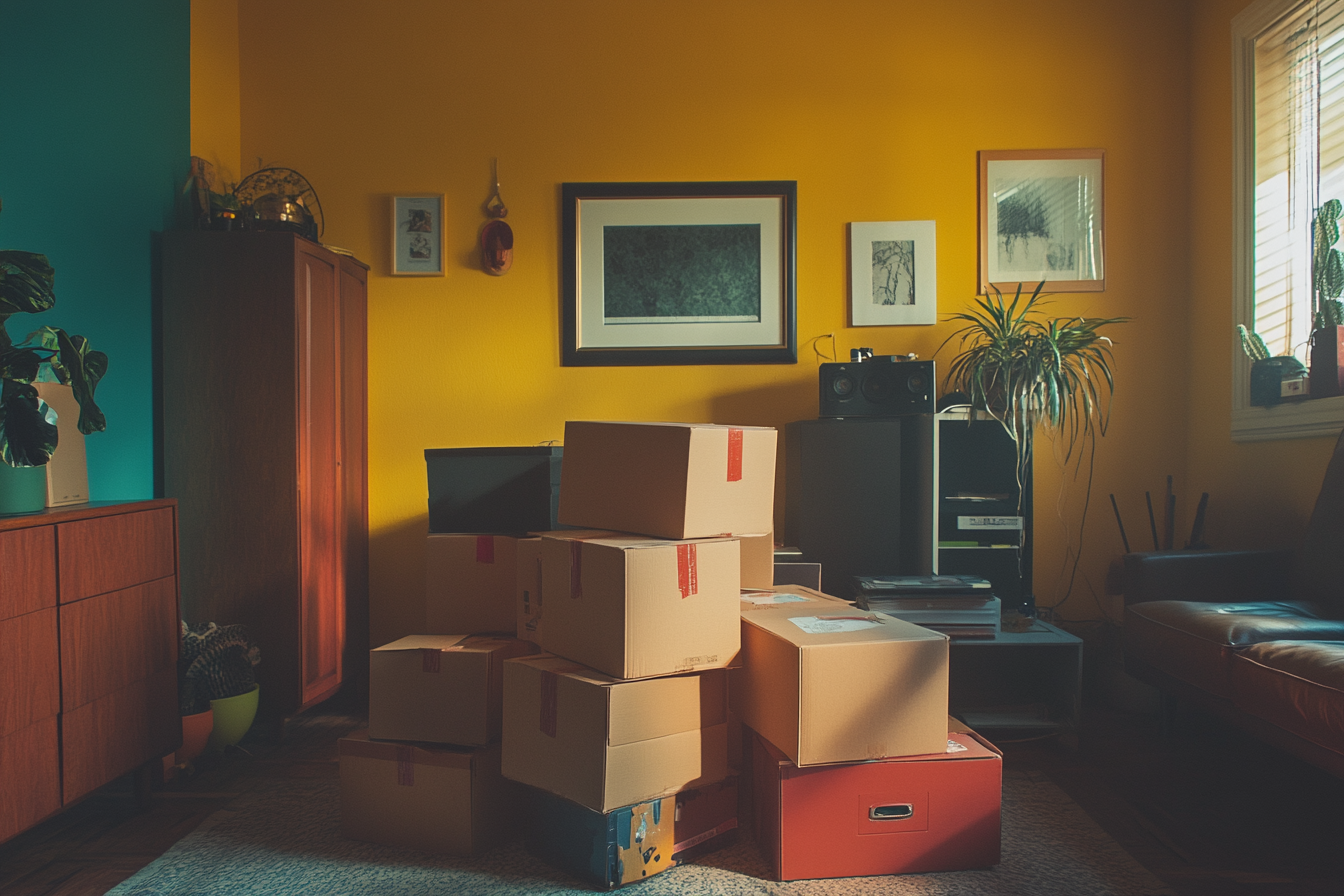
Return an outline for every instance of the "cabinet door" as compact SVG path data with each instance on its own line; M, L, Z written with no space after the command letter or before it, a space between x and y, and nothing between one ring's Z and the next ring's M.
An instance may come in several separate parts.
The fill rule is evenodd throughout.
M342 470L342 381L341 326L339 270L330 255L317 256L300 250L297 278L299 392L298 405L300 556L300 638L302 701L304 707L330 695L340 685L345 634L344 538L344 484Z
M352 259L342 260L340 297L342 316L342 395L344 437L342 463L345 490L344 503L345 590L347 629L344 676L366 680L369 648L367 450L367 269Z

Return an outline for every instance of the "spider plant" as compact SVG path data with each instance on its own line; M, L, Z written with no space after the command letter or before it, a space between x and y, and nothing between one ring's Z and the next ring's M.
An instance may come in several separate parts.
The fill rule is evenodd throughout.
M1047 428L1063 438L1066 464L1080 444L1107 432L1113 384L1111 340L1099 330L1129 318L1050 318L1041 313L1043 280L1026 299L1020 283L1010 301L997 287L976 299L975 309L950 315L949 320L965 322L944 341L938 351L956 339L961 353L950 363L946 377L947 389L968 394L972 407L988 414L1002 425L1016 445L1019 482L1027 474L1036 429Z

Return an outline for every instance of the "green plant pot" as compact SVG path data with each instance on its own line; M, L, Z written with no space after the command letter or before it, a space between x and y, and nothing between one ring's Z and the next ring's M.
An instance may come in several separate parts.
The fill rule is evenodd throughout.
M176 753L175 760L179 764L193 760L205 750L213 729L214 714L213 709L208 709L203 712L182 716L183 744Z
M222 752L226 747L237 744L245 735L254 721L258 705L259 687L255 684L249 692L231 697L212 700L210 702L213 713L213 726L206 748L215 752Z
M28 467L13 467L0 461L0 514L32 513L44 509L46 504L46 466Z

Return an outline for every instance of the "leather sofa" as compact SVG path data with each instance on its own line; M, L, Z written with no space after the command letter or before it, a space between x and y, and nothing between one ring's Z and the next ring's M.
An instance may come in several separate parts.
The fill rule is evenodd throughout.
M1302 543L1293 551L1204 551L1131 553L1122 558L1121 583L1125 601L1123 644L1125 668L1131 675L1160 689L1166 697L1188 702L1223 717L1247 731L1339 777L1344 777L1344 437L1342 433L1333 453Z

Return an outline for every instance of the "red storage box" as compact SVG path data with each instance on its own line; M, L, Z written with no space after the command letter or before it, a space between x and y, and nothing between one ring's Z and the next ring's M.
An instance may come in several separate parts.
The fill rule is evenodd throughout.
M976 869L1000 862L1002 762L1000 751L952 719L947 752L871 761L799 768L760 735L753 733L754 814L756 835L778 881Z

